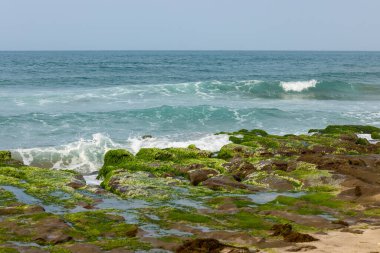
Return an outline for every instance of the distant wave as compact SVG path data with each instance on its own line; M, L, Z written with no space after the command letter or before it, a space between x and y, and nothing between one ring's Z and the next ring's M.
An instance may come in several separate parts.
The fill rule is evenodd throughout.
M8 92L5 88L0 94L0 106L3 110L3 115L12 115L21 110L25 113L43 111L47 108L52 112L71 111L84 111L84 108L97 108L96 110L103 108L111 107L115 110L127 108L143 108L166 104L171 105L189 103L206 104L210 101L221 100L230 100L241 101L255 99L274 99L287 100L291 99L316 100L337 100L358 101L379 100L380 94L380 85L374 84L347 83L340 81L327 81L310 79L312 80L278 81L252 80L232 81L205 81L169 84L130 85L110 87L84 89L48 90L30 92L26 89L15 94L11 88Z
M283 91L289 92L287 91L301 92L310 88L314 88L316 86L317 82L316 80L310 80L308 81L302 81L284 82L280 82L280 86L285 90Z

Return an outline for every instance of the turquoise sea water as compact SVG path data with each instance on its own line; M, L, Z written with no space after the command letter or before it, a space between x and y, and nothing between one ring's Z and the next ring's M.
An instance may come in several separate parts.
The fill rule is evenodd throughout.
M380 52L273 52L205 51L201 52L159 51L110 51L88 52L0 52L0 149L12 149L14 155L27 163L58 168L75 168L86 172L95 170L100 166L102 156L107 149L118 147L128 148L135 152L142 146L182 146L194 143L203 148L215 150L227 142L225 136L216 137L211 134L220 131L231 131L243 128L261 128L277 134L306 132L310 128L324 127L329 124L368 124L380 126ZM139 138L148 134L154 137L150 139Z

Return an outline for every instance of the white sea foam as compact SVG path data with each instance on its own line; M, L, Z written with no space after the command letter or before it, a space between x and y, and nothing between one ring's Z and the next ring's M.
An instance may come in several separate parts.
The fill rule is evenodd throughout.
M98 133L93 135L91 140L80 139L79 141L68 143L70 144L54 147L47 147L24 149L17 149L12 151L12 155L17 159L22 160L27 165L38 166L57 169L71 169L86 173L92 172L98 170L101 166L104 153L110 149L120 147L120 145L114 142L107 136Z
M282 87L284 91L288 92L290 91L299 92L312 88L316 87L317 83L318 83L317 80L310 80L308 81L298 81L284 82L280 82L280 86Z
M201 138L193 140L183 141L173 141L168 138L131 138L127 140L130 144L129 148L133 153L137 153L141 148L151 148L155 147L157 148L180 147L186 147L193 144L198 148L204 150L208 150L214 152L219 151L221 147L229 143L229 136L225 135L208 135Z
M130 138L124 143L117 143L107 136L99 133L92 135L92 139L82 139L68 144L55 147L45 147L25 149L20 149L12 150L12 154L14 158L21 160L27 165L58 169L71 169L86 174L97 171L102 166L104 155L110 149L124 148L129 150L135 154L142 148L150 148L155 147L159 148L178 147L186 147L193 143L198 148L215 152L219 150L224 145L229 143L229 137L226 135L207 135L198 139L183 141L174 141L169 138Z

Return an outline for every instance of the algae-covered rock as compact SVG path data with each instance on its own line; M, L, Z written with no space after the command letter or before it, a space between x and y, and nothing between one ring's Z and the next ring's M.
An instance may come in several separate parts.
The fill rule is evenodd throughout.
M359 125L330 125L323 129L313 129L309 130L309 133L333 134L345 134L349 133L364 134L370 134L374 132L380 132L380 128L378 128L373 126Z
M104 159L104 165L102 166L120 166L124 163L130 161L134 159L134 155L128 151L124 149L118 149L116 150L111 150L106 153Z
M373 139L379 140L380 138L380 131L378 132L372 132L371 137Z
M6 161L11 159L11 152L9 151L0 151L0 161Z
M234 157L247 157L251 156L255 153L255 149L254 148L243 145L237 144L231 143L233 144L228 144L222 147L218 154L218 158L227 160Z

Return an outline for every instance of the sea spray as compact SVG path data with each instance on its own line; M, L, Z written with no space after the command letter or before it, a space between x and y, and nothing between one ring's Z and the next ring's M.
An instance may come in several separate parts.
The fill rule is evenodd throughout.
M114 141L109 137L98 132L97 134L92 135L92 139L83 139L64 145L53 147L22 149L18 149L12 150L12 156L16 159L23 161L27 165L47 168L60 169L70 169L75 170L84 174L88 174L97 171L102 166L104 154L110 149L125 148L135 154L142 148L150 148L187 147L192 144L201 149L216 152L223 146L230 142L228 135L207 135L194 140L180 141L174 141L167 137L153 137L149 138L137 137L131 137L126 141L122 143L118 143Z

